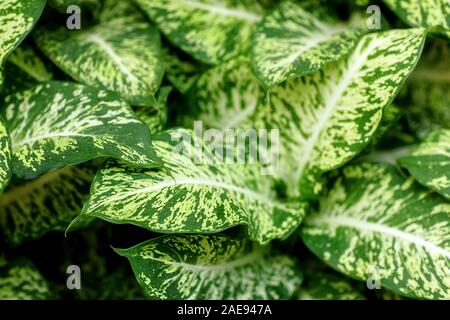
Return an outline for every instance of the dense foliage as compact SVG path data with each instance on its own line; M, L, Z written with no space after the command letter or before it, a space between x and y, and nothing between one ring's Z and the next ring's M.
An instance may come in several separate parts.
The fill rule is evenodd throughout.
M450 299L450 6L448 0L319 1L301 0L1 0L0 11L0 299L440 299ZM244 139L242 145L216 139L221 132L266 132L267 144L252 160L251 143ZM80 272L81 288L70 287L74 270ZM228 152L242 156L223 161ZM198 125L211 136L198 136ZM220 141L226 147L220 151L214 147Z

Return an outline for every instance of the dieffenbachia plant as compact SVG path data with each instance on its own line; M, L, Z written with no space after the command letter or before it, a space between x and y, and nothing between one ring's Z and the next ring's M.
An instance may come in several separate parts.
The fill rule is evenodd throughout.
M34 299L57 298L94 299L450 299L450 33L448 0L321 1L309 0L1 0L0 5L0 299ZM83 290L68 290L67 273L67 266L79 265Z
M383 0L404 22L413 27L417 27L420 26L429 28L431 32L434 32L442 35L450 39L450 3L446 0L423 0L419 1L413 0Z
M138 225L156 232L169 233L213 233L240 224L245 225L248 230L248 235L251 239L264 244L275 238L285 238L297 228L307 211L306 203L298 201L288 203L277 198L273 188L273 181L270 176L264 174L263 168L259 165L231 164L222 163L221 158L227 156L219 152L217 153L192 132L184 129L179 129L158 134L154 138L153 145L158 156L164 164L161 168L154 170L133 169L115 161L107 162L97 175L93 183L90 197L83 210L83 214L91 215L116 223L129 223Z
M129 259L138 280L150 298L159 299L288 299L296 292L302 281L302 275L296 260L289 256L275 251L268 247L261 247L245 239L231 239L227 236L217 235L193 235L189 236L166 236L147 241L129 249L115 249L118 253Z
M383 286L407 296L432 299L450 299L450 293L448 284L450 265L450 204L442 197L416 184L412 178L405 179L394 168L387 165L365 163L345 168L342 176L336 182L327 195L320 200L318 210L310 215L301 229L302 239L309 248L324 261L350 277L363 280L379 281Z

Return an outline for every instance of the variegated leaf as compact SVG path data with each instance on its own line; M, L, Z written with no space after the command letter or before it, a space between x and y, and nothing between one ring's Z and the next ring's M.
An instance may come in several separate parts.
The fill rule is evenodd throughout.
M47 173L33 180L17 185L9 186L0 197L0 223L1 231L11 245L17 245L26 240L39 238L46 233L52 231L65 231L73 219L77 217L81 212L84 202L88 196L90 185L94 177L96 168L89 165L71 166Z
M263 174L260 164L228 162L220 151L214 150L200 137L185 129L177 129L156 135L153 144L158 156L164 161L164 167L159 170L144 170L132 169L110 160L98 173L92 185L90 197L82 212L115 223L131 223L161 233L213 233L240 224L247 225L249 237L261 243L266 243L275 238L285 238L297 228L305 214L307 207L305 203L296 201L287 203L278 200L274 191L271 177ZM235 150L232 156L240 156Z
M1 88L3 80L3 76L2 72L3 64L7 56L15 49L31 30L41 14L47 0L3 0L0 4L0 87Z
M187 236L166 236L147 241L129 249L115 249L119 254L128 258L138 281L150 298L157 299L287 299L292 297L298 289L302 280L302 276L295 258L272 250L268 247L261 247L245 239L237 240L221 235L191 235Z
M379 281L381 285L400 294L413 297L432 299L450 299L450 205L440 196L416 184L412 178L406 179L397 172L395 168L387 165L364 163L345 168L342 176L335 184L328 194L320 200L319 210L308 217L301 230L303 240L309 249L329 265L347 275L363 281Z
M175 88L183 94L187 93L188 91L201 73L206 67L205 65L198 62L191 58L186 54L176 51L172 47L171 49L165 48L164 53L164 62L166 70L166 77Z
M187 52L200 61L210 64L217 64L250 48L250 39L257 23L261 20L265 10L256 0L243 0L238 2L233 0L136 0L138 4L159 27L159 28L172 43Z
M441 127L450 129L450 114L449 110L450 102L450 70L450 45L449 41L438 39L427 39L428 43L424 50L424 54L399 95L399 101L408 113L410 125L421 135L432 128L437 128Z
M149 104L144 106L135 106L135 115L148 126L151 132L157 132L162 131L165 126L166 126L168 114L168 108L167 103L168 97L172 89L171 87L162 87L159 92L157 97L153 104Z
M0 300L25 300L48 299L52 297L49 285L39 271L33 264L32 262L24 258L19 258L0 268Z
M426 138L411 155L401 158L399 161L402 166L406 167L411 174L413 176L422 184L438 192L446 198L450 200L450 129L442 129L431 132Z
M1 193L8 183L11 177L11 144L9 134L7 129L1 117L0 118L0 191Z
M107 89L118 93L132 105L144 105L152 102L162 80L164 71L162 60L162 52L159 33L156 28L151 25L137 12L137 14L105 21L91 28L87 28L77 31L68 30L65 26L54 30L39 28L35 34L36 42L40 48L52 61L73 78L82 83Z
M450 4L449 0L419 0L421 1L413 0L384 0L385 3L396 13L399 18L412 27L430 27L431 30L435 32L443 35L450 39Z
M363 149L370 141L382 119L384 108L390 104L415 66L420 55L425 37L425 29L395 30L365 35L350 56L326 67L315 74L287 81L271 90L269 103L264 103L258 111L255 126L279 130L281 143L280 150L280 176L287 184L288 193L294 195L299 194L305 198L314 198L323 184L317 183L317 177L323 173L339 167L351 159Z
M52 79L53 75L52 73L41 58L34 47L30 42L26 41L23 43L11 53L7 60L7 62L14 64L16 67L20 69L33 79L37 81L48 81Z
M135 118L129 106L112 93L68 82L48 82L6 98L6 110L4 111L7 125L10 131L13 155L13 174L19 178L26 179L32 179L48 171L57 169L70 164L75 164L87 161L96 157L107 156L119 158L135 166L142 167L154 167L158 162L151 145L150 131L147 126Z
M252 61L256 76L267 89L288 79L302 76L311 73L320 69L325 65L338 59L350 53L352 49L356 44L362 33L361 29L350 23L346 24L338 21L322 21L314 15L304 10L301 5L290 1L283 1L277 8L267 15L259 26L253 39L252 54Z
M75 5L81 7L88 7L94 9L99 9L101 6L101 0L50 0L48 1L51 6L56 9L62 13L67 13L67 10L70 6Z
M244 58L232 60L217 66L203 73L198 79L188 94L189 100L190 108L194 114L194 118L203 122L204 125L210 128L224 129L249 127L250 118L254 115L257 105L263 94L259 84L252 72L250 64L248 60Z
M301 300L365 300L364 295L351 284L349 280L333 273L313 270L310 274L306 274L305 278L305 282L302 286L298 298Z

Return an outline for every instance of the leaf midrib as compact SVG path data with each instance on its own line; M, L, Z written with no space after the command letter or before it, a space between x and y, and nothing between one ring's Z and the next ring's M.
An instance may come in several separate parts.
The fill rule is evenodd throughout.
M337 228L337 226L345 226L357 229L363 232L380 233L408 242L413 243L417 246L428 248L429 252L436 253L450 258L450 252L443 248L442 248L431 242L415 235L402 231L386 225L360 220L352 217L338 216L327 216L322 216L319 218L314 218L309 221L309 223L316 224L327 224Z

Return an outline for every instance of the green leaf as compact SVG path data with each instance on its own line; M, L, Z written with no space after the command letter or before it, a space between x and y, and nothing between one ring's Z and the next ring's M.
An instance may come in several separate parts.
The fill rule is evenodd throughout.
M422 184L434 190L450 200L450 130L441 129L431 132L421 144L413 151L411 155L402 158L398 161L402 166L406 167L411 174L413 176Z
M245 239L241 240L235 240L222 235L192 235L188 236L166 236L147 241L129 249L115 249L119 254L128 258L138 281L150 298L157 299L287 299L293 296L301 284L302 276L295 258L273 251L268 247L261 247Z
M244 58L238 58L217 66L203 73L198 79L188 94L189 100L190 108L195 115L197 120L201 120L206 127L219 129L240 128L250 127L249 121L254 114L259 101L263 95L258 82L252 73L250 64L248 60Z
M88 87L68 82L48 82L6 98L5 119L11 135L13 157L13 174L21 179L32 179L46 172L71 164L75 164L87 161L96 157L105 156L120 158L132 165L140 167L154 167L158 162L151 145L149 128L140 121L136 119L129 106L114 94Z
M420 55L425 37L425 29L409 29L383 32L364 35L351 55L334 64L330 64L315 74L287 81L271 90L269 102L263 104L256 115L255 124L256 128L278 129L280 134L280 166L279 175L285 182L288 188L288 193L295 195L299 194L306 199L313 198L320 192L322 184L316 181L321 174L339 167L349 161L363 149L371 140L382 119L384 110L392 101L415 66Z
M24 42L9 55L7 61L13 64L24 72L33 79L40 82L52 80L53 76L52 72L49 69L36 51L33 45L29 42Z
M448 0L419 0L421 1L413 0L384 0L385 3L396 13L399 18L412 27L430 27L431 31L445 36L450 39L450 5Z
M52 297L48 284L39 271L29 260L22 258L13 261L5 266L0 268L0 300L25 300L48 299Z
M91 28L87 28L77 31L68 30L65 26L55 30L40 28L34 33L36 42L42 51L59 67L74 79L84 84L99 87L119 93L127 101L133 105L147 104L153 100L163 78L164 68L162 62L163 58L159 32L140 15L136 14L103 22Z
M288 1L284 1L274 10L265 17L256 32L253 40L252 61L256 75L267 89L288 79L302 76L317 71L327 64L337 60L351 52L363 32L351 24L347 24L337 21L322 21L316 16L304 10L301 5Z
M8 183L11 177L11 143L8 131L4 123L2 118L0 116L0 191L1 193Z
M450 267L450 205L441 197L415 183L412 178L404 179L392 166L364 163L360 165L347 167L328 194L320 200L319 209L307 218L301 230L303 241L311 251L332 267L349 276L363 281L372 280L379 280L381 285L400 294L413 297L432 299L450 299L449 271Z
M305 283L301 288L298 298L301 300L365 300L365 298L348 280L343 277L330 272L316 271L315 270L305 276Z
M206 67L202 64L189 57L187 54L180 53L175 51L175 49L170 49L165 48L164 53L164 63L166 70L166 76L170 83L179 91L183 94L187 93L200 74Z
M263 6L254 0L243 0L239 2L232 0L136 0L137 4L142 8L171 42L190 54L197 59L208 64L217 64L249 49L251 36L255 29L256 24L261 20L264 13Z
M95 175L95 167L84 165L82 166L71 166L47 173L36 179L17 185L10 186L0 197L0 225L3 233L10 244L15 246L27 240L39 238L46 233L52 231L65 231L74 218L80 214L84 203L88 196L90 185Z
M82 212L115 223L131 223L161 233L214 233L239 224L247 225L249 237L263 244L275 238L285 238L297 228L306 212L307 204L296 201L287 203L277 200L270 176L264 175L259 164L228 163L204 141L190 131L183 129L178 129L158 134L152 143L158 155L164 161L164 167L159 170L142 170L129 168L114 161L109 161L98 173L92 185L90 197Z
M47 0L7 0L0 3L0 30L3 30L0 33L0 89L3 81L2 71L4 62L6 58L22 41L31 30L41 14Z
M72 5L76 5L82 7L86 7L84 6L94 9L99 9L101 5L100 0L49 0L49 5L56 9L62 13L66 13L67 12L67 8Z
M165 126L166 126L168 114L168 108L167 103L168 97L172 89L171 87L162 87L159 92L156 100L153 104L149 105L142 106L138 106L134 108L136 116L142 121L147 124L151 132L157 132L162 131Z
M424 50L424 53L417 66L411 75L402 91L399 95L400 102L409 113L409 122L412 128L416 130L418 134L422 134L433 128L445 128L450 129L450 113L448 109L450 105L450 90L448 90L450 83L450 42L439 39L428 39L428 43Z

